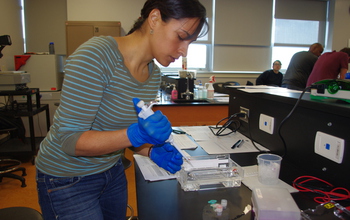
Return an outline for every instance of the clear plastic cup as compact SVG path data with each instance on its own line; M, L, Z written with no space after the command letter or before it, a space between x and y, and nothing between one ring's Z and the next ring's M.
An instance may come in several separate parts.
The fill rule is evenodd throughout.
M258 163L258 178L261 183L267 185L276 185L279 181L279 175L281 162L282 158L278 155L266 153L267 154L262 154L258 155L257 159Z

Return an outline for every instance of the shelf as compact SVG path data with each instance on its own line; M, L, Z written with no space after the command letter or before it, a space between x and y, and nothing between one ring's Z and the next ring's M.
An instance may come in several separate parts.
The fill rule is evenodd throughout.
M32 111L28 111L26 107L21 107L20 109L16 110L10 110L0 109L0 113L4 115L15 116L33 116L48 109L49 108L48 104L41 104L39 108L36 107L38 106L32 106L34 107L30 110Z
M37 152L39 146L35 137L34 127L33 116L41 112L45 111L46 113L47 131L50 127L50 123L49 104L40 104L40 94L38 88L29 88L24 90L4 91L0 91L0 96L9 96L9 100L11 100L11 106L7 107L8 108L4 107L0 109L0 114L7 116L13 116L28 117L29 121L30 136L29 141L25 139L24 143L18 139L14 138L8 141L0 146L1 156L3 156L4 148L7 153L11 152L17 155L27 155L29 154L33 159ZM13 96L19 96L21 95L27 97L27 103L17 103L13 102ZM36 104L33 104L32 99L32 95L36 96L35 98Z

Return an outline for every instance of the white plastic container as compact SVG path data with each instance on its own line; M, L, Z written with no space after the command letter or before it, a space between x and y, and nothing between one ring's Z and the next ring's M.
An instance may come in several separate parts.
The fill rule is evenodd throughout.
M212 83L209 83L207 90L207 98L209 99L213 99L214 97L214 88Z
M202 99L207 99L207 90L205 86L203 86L202 93Z
M254 188L252 191L252 197L253 209L255 213L255 220L301 220L301 215L300 210L296 204L293 198L287 189L282 188L261 187L263 188Z
M282 158L278 155L266 153L258 155L257 159L258 163L258 177L260 182L265 185L274 185L278 184L279 180L279 175L281 162Z
M205 98L209 99L213 99L214 97L214 89L213 84L215 81L215 77L213 74L209 79L209 83L206 83L207 95L207 97Z
M194 90L193 94L194 92L194 97L195 101L197 99L199 99L198 88L197 84L196 86L195 84Z

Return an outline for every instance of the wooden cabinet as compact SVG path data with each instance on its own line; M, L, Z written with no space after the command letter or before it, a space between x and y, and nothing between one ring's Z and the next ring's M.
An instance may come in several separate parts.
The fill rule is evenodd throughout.
M224 105L189 105L185 106L175 105L154 105L152 109L155 111L160 110L163 114L167 116L173 127L174 126L195 126L214 125L223 118L228 117L229 109L228 104Z
M66 43L67 47L66 49L67 57L75 51L80 45L88 40L94 36L102 36L100 35L117 37L121 35L121 23L117 21L66 21Z

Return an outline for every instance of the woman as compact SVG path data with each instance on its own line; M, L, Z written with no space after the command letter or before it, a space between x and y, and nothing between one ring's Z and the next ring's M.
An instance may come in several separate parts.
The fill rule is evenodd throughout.
M65 68L65 78L62 90L61 103L55 114L54 122L47 136L40 145L40 149L36 161L39 202L45 219L95 219L125 219L127 199L126 180L120 156L125 148L133 146L134 151L142 155L148 156L159 166L173 173L177 172L181 168L182 160L181 156L175 148L166 142L171 132L171 125L165 116L159 111L145 119L138 118L137 113L141 110L136 105L139 100L147 102L155 99L160 83L160 69L151 61L155 58L162 66L167 66L181 56L186 56L188 47L200 34L203 26L207 28L205 8L196 0L147 0L141 12L141 16L127 36L123 37L96 37L81 45L67 60L67 64Z

